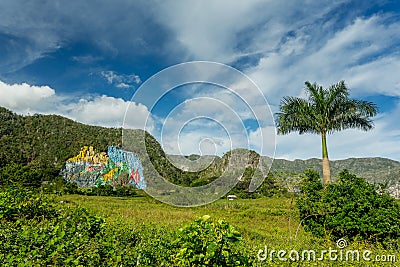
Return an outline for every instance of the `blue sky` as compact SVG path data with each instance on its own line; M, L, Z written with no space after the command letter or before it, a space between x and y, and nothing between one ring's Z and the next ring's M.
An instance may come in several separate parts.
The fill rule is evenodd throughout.
M34 1L2 0L0 4L0 104L20 114L59 114L84 123L107 126L121 126L128 106L132 107L134 115L129 122L132 127L140 127L148 117L148 128L159 140L168 153L215 153L220 154L236 146L246 146L258 150L261 142L272 148L272 141L276 142L276 157L290 159L320 157L320 136L291 134L274 138L265 134L262 140L256 138L262 131L271 132L271 122L264 118L258 118L261 122L245 116L239 100L227 94L226 88L209 85L198 86L188 85L179 87L165 96L155 109L145 105L147 100L131 97L150 77L170 66L190 61L212 61L229 65L241 71L257 84L273 112L277 112L281 97L286 95L303 96L304 81L317 82L325 87L344 79L353 97L373 101L379 105L380 113L375 119L376 128L368 133L350 129L328 137L329 152L332 159L379 156L400 160L400 74L400 3L396 1L268 1L261 0L241 1L220 0L216 1L141 1L137 0L95 1ZM240 114L247 136L247 143L235 135L239 128L227 114L232 111ZM206 96L225 103L229 108L210 108L210 101L204 101ZM145 88L147 95L160 94L159 88ZM257 94L242 92L247 97L255 99ZM177 140L176 126L183 131ZM168 120L172 125L162 128ZM232 130L227 136L225 129Z

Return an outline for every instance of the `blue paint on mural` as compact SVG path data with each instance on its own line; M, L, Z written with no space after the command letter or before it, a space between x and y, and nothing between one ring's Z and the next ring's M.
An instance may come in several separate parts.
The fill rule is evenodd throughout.
M122 169L128 172L130 178L129 182L137 187L137 188L142 189L147 188L144 180L143 169L142 165L139 158L131 152L125 151L118 148L114 146L110 146L108 149L108 155L110 160L116 163L120 163Z

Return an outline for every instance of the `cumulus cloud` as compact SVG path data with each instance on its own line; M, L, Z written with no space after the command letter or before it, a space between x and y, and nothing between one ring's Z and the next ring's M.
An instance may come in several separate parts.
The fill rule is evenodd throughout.
M162 144L168 153L199 153L199 149L200 145L204 140L208 140L215 145L215 153L220 155L234 147L247 147L246 141L247 137L246 130L242 120L238 114L227 104L215 98L205 97L198 97L193 99L186 101L175 107L163 122L162 127ZM208 151L211 149L205 149Z
M273 124L272 117L267 107L247 105L240 98L228 91L228 94L222 89L213 93L211 97L197 96L178 105L171 111L162 123L162 136L158 138L162 141L163 146L168 153L176 154L181 153L199 153L198 148L200 143L207 139L210 142L215 146L215 153L220 156L233 148L246 148L255 150L264 155L273 155L274 151L274 139L275 131L273 126L265 126ZM264 112L261 120L258 120L256 114L260 115L262 109ZM257 130L257 134L253 133Z
M258 20L257 16L252 15L261 1L237 1L233 3L232 1L203 1L195 3L191 1L176 1L172 2L161 2L155 10L157 15L156 19L169 28L175 33L177 41L184 47L188 49L189 56L199 59L215 60L221 62L228 62L234 59L235 49L233 41L235 40L236 34ZM242 18L239 24L238 18Z
M24 115L37 113L50 114L58 114L86 124L113 127L124 127L144 129L151 131L154 126L154 121L152 116L148 110L144 105L105 95L81 98L77 101L72 97L64 95L57 95L54 89L47 86L33 86L25 83L21 84L14 84L10 85L0 81L0 105L20 114Z
M348 72L348 77L345 81L354 89L354 93L359 96L362 96L367 94L372 95L377 94L400 97L400 79L396 73L399 73L400 69L400 55L389 55L368 63L350 68Z
M249 1L231 1L227 0L217 1L207 0L202 2L182 1L167 2L159 3L154 9L155 19L175 33L176 40L182 47L187 48L187 57L194 59L207 60L213 60L226 63L231 63L243 57L274 51L284 36L289 32L303 27L323 18L343 3L343 1L327 2L321 1L290 1L292 2L255 0Z
M86 99L81 99L76 103L69 104L66 108L66 114L67 116L76 120L82 122L92 125L96 125L114 127L119 127L126 126L124 127L144 129L146 123L146 119L150 114L146 107L141 104L137 104L132 102L126 101L120 98L116 98L104 95L98 96L90 100ZM151 130L152 128L152 123L150 120L147 127ZM129 107L130 114L125 115L128 108Z
M398 96L400 79L397 74L400 70L400 56L394 48L398 45L399 40L392 37L398 35L394 34L400 31L400 22L388 20L385 16L376 15L369 18L357 18L344 28L337 30L331 29L324 35L311 36L307 29L298 29L295 35L296 42L290 41L289 47L301 55L287 52L287 41L283 42L277 51L271 53L260 59L259 64L246 71L264 92L267 98L272 104L277 105L283 95L301 95L305 80L318 82L326 87L341 80L345 80L352 90L354 96L361 96L379 94ZM320 37L320 42L316 43L312 40Z
M56 97L55 94L55 90L47 86L33 86L26 83L18 84L14 84L10 85L0 81L0 105L6 107L19 113L23 113L46 112L46 106L50 105L51 106Z
M305 80L317 81L328 85L342 79L350 80L353 74L362 70L357 67L374 61L382 51L388 52L398 40L393 37L398 30L398 23L392 21L386 16L375 15L371 17L361 17L364 8L368 8L368 4L363 4L360 8L344 12L346 1L324 2L325 1L295 2L248 1L244 2L218 1L203 1L194 5L189 1L175 1L171 8L171 3L158 5L155 12L157 20L174 32L177 42L187 49L188 59L212 60L234 64L255 80L273 105L277 105L284 94L292 94L299 95ZM386 74L387 80L393 85L396 75ZM392 67L394 72L397 66L391 63L388 68ZM381 88L389 86L381 85Z

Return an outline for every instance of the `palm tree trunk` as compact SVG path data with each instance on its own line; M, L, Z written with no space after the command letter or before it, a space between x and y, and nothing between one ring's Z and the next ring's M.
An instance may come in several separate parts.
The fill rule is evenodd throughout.
M323 179L324 187L326 187L331 182L330 165L328 155L326 137L326 133L324 132L321 134L322 138L322 163Z

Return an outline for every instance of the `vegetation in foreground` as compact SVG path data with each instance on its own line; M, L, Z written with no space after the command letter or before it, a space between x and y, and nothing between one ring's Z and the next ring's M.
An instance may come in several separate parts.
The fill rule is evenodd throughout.
M84 208L75 206L61 204L45 195L38 194L21 187L11 188L0 192L0 218L1 222L0 231L0 262L2 266L139 266L248 266L251 262L247 252L239 248L241 236L228 222L212 219L208 216L204 216L181 228L168 230L164 227L156 227L152 225L128 224L115 220L107 225L103 218L93 215Z
M394 236L389 236L393 242L382 243L372 239L353 239L349 236L317 236L305 231L300 223L302 214L296 207L297 197L276 197L252 199L243 199L235 201L221 200L206 206L190 208L173 207L159 202L145 195L139 194L134 197L116 197L73 195L49 195L31 191L26 188L16 187L3 188L0 194L0 261L3 266L185 266L347 266L383 265L381 261L376 263L374 255L385 256L388 266L394 262L398 249L399 239ZM313 250L318 253L326 249L337 248L336 242L338 237L345 239L349 245L342 250L372 251L371 261L359 260L330 260L326 254L324 260L301 260L294 262L286 255L286 261L280 261L276 254L270 257L270 251L298 251ZM312 173L307 175L312 182ZM355 177L350 176L356 182L360 182ZM303 207L310 205L303 202ZM365 194L371 199L371 194ZM398 216L390 217L396 220Z
M313 171L307 171L303 183L302 190L302 194L297 201L297 206L300 212L300 219L306 230L312 232L314 235L323 237L327 236L334 240L345 238L350 241L357 240L363 240L374 243L379 243L385 246L392 244L396 246L397 242L400 238L400 205L396 201L387 194L379 193L376 187L366 182L362 179L344 170L339 174L338 181L333 184L329 184L324 190L321 184L319 175Z

